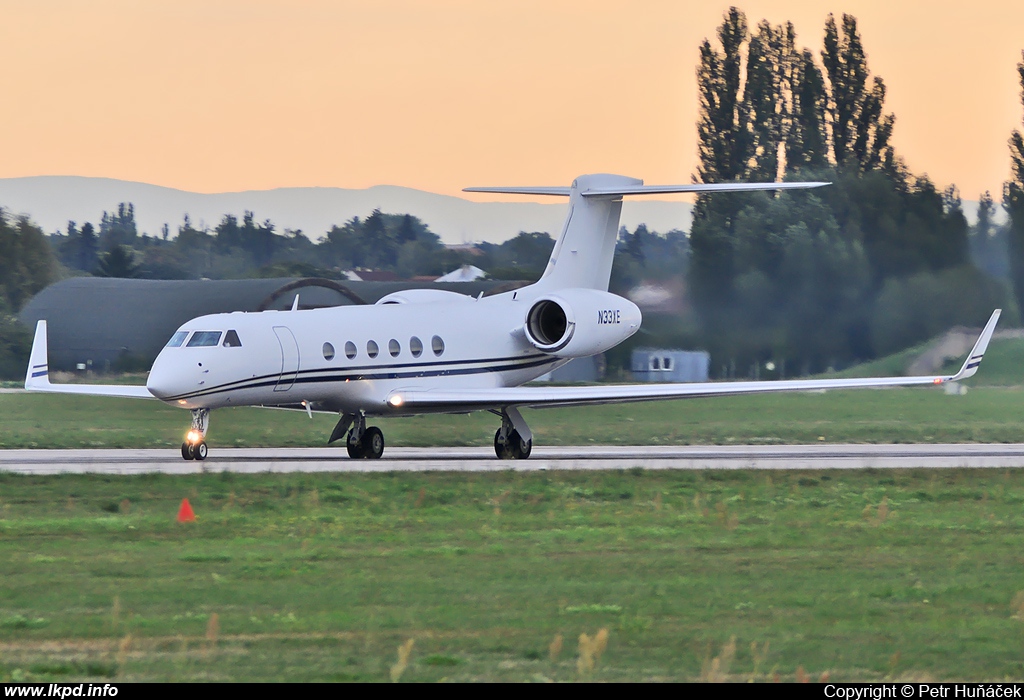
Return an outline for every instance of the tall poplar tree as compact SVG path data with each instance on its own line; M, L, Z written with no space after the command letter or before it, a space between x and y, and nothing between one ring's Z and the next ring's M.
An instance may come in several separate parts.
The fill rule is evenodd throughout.
M871 78L862 42L858 32L856 17L843 14L841 32L837 26L834 17L830 14L826 22L822 60L831 90L826 112L830 130L834 162L841 167L856 167L862 172L894 166L894 158L890 141L895 119L893 114L883 114L886 89L881 77Z
M1011 134L1009 141L1011 161L1011 179L1004 183L1003 202L1010 216L1009 246L1010 256L1010 271L1019 308L1024 309L1024 137L1020 131L1015 129ZM1017 66L1021 88L1021 100L1024 105L1024 51L1022 51L1022 60Z

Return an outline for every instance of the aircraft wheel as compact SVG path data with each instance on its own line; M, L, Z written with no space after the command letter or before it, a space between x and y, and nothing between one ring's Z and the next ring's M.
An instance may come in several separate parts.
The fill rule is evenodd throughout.
M508 442L502 442L500 438L502 430L498 429L495 434L494 441L494 447L495 453L498 459L511 459L513 458L510 452Z
M355 442L349 439L346 444L348 454L351 459L360 459L364 457L364 453L363 442Z
M498 459L508 460L515 459L524 459L528 458L532 451L532 441L524 441L517 431L513 430L509 435L507 441L503 442L500 439L501 432L500 429L495 433L494 444L495 452Z
M363 445L364 457L371 459L379 459L382 455L384 451L384 438L381 430L376 427L368 427L365 432L362 441Z
M206 459L208 453L208 449L207 445L204 441L200 441L194 445L192 452L195 460L201 461Z
M195 458L193 454L192 445L187 442L183 442L181 446L181 454L183 459L187 461L191 461Z
M532 440L525 442L517 432L513 432L512 436L511 445L514 459L528 459L532 451Z

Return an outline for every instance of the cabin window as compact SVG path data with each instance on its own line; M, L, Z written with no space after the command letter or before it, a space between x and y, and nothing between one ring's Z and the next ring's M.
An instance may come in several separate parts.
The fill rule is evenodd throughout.
M322 349L324 358L329 361L335 357L335 350L333 345L329 342L325 342Z
M418 337L414 336L410 338L409 345L412 356L418 358L422 353L423 349L423 345L421 340Z
M346 357L350 360L355 358L357 354L357 349L354 343L348 340L345 344L345 351Z
M237 333L235 330L229 330L225 335L223 343L223 347L240 347L241 343Z
M367 354L371 359L377 356L379 352L379 348L376 342L372 340L367 342Z
M209 347L218 345L222 334L220 331L196 331L189 340L186 347Z
M656 357L650 357L649 362L650 370L654 371L658 371L661 369L660 362L660 358Z
M436 335L432 337L431 344L432 350L435 356L441 356L445 350L445 346L444 342L440 337Z
M180 347L183 343L185 339L188 335L188 331L177 331L171 338L165 346L169 348L174 347Z
M672 357L664 357L662 361L662 366L665 371L672 371Z
M401 350L400 343L395 339L391 339L389 342L389 352L392 357L396 357L400 354Z

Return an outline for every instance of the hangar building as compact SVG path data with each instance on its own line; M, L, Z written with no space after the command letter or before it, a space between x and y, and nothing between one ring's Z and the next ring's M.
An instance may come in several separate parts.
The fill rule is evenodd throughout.
M21 311L19 319L32 330L40 319L47 320L50 369L70 371L82 365L98 371L131 367L148 367L175 330L188 320L205 314L290 308L296 292L302 309L371 303L392 292L410 288L430 287L469 295L492 294L520 287L526 283L486 281L444 283L336 281L320 278L285 278L229 280L155 280L79 277L60 281L41 291Z

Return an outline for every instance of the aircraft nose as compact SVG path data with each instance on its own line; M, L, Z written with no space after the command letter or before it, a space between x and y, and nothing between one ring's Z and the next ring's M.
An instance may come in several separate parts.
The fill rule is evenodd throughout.
M146 386L150 393L160 399L165 400L185 393L187 389L176 372L172 371L167 362L160 362L162 358L158 357L151 370L147 379Z
M154 366L147 379L146 386L150 393L160 399L165 399L174 395L174 390L165 372L160 371Z

